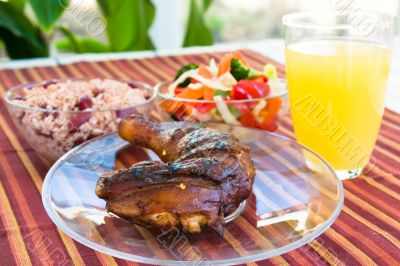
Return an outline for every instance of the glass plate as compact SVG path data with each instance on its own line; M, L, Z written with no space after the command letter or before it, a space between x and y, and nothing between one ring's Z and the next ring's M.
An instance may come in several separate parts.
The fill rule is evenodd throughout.
M91 248L118 258L144 263L178 265L209 265L242 263L265 259L282 254L306 244L321 234L334 222L343 205L343 187L331 167L320 157L308 149L285 137L263 131L219 124L208 125L223 131L230 131L239 138L241 142L252 148L252 158L257 170L252 194L236 213L236 217L228 219L223 237L218 237L215 232L207 230L197 235L184 234L175 230L163 231L151 230L128 222L111 214L106 212L104 201L95 195L96 182L102 172L124 167L143 160L159 160L157 156L151 151L130 145L114 134L91 140L73 149L57 161L46 176L42 192L43 204L49 216L58 227L75 240ZM323 166L316 172L308 168L304 160L304 156Z

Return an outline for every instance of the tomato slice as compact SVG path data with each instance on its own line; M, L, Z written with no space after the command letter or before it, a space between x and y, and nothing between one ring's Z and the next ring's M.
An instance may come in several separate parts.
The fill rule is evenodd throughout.
M266 83L256 81L246 80L241 80L233 87L232 94L232 98L235 99L239 100L246 99L251 99L260 98L264 97L269 93L270 89L269 85Z
M273 116L269 121L264 121L260 126L260 128L269 131L273 131L277 130L278 126L278 118L277 116Z
M203 103L195 107L198 112L202 114L205 114L212 110L215 106L215 104L211 103Z
M175 89L175 95L177 95L181 93L185 90L185 88L181 88L177 87Z
M248 106L244 103L231 103L230 105L234 106L239 109L240 113L240 116L239 121L241 124L242 125L248 127L256 127L258 123L257 122L256 118Z
M253 128L257 127L257 123L258 124L256 119L252 112L246 112L245 114L244 112L239 120L240 124L247 127L253 127Z
M252 78L251 80L256 82L267 83L268 81L268 77L263 74L261 74L257 76Z

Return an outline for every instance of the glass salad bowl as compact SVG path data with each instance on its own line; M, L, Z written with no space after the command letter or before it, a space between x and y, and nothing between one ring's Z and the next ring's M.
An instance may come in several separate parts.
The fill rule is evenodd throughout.
M234 100L236 99L227 99L221 95L215 95L212 100L196 99L190 99L177 96L172 96L169 92L170 82L164 82L157 85L156 89L158 96L155 102L160 121L179 121L202 122L215 122L260 129L270 131L275 131L278 127L281 117L285 115L288 111L287 82L283 79L276 78L268 81L270 90L266 97L259 98Z

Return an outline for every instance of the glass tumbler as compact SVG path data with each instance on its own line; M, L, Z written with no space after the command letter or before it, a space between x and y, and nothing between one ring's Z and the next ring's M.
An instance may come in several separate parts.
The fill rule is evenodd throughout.
M297 140L323 156L333 167L342 180L356 177L373 164L371 154L376 141L384 110L384 97L390 68L391 48L394 32L394 20L391 16L379 13L358 11L350 14L343 12L329 11L325 12L303 12L288 14L283 17L283 23L285 27L286 53L286 71L289 89L289 100L294 129ZM307 163L311 168L318 170L318 164L305 155Z

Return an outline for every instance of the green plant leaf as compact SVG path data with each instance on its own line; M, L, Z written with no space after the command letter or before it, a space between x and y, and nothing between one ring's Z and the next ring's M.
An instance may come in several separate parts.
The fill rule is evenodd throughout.
M203 4L205 12L207 9L208 9L211 4L213 0L203 0Z
M67 25L61 25L58 29L63 33L66 38L68 42L69 46L68 50L77 53L82 53L82 48L79 43L76 36L72 33Z
M56 43L56 48L61 51L65 51L77 53L103 53L108 52L110 51L107 45L103 43L96 39L87 37L75 36L74 35L74 39L68 38L68 37L57 40L56 39L55 45Z
M149 28L150 28L155 16L155 8L150 0L120 0L116 1L102 0L98 0L99 5L105 18L107 23L106 26L107 34L111 49L113 51L145 50L154 49L154 46L148 34Z
M26 2L26 0L10 0L9 3L10 4L15 7L15 8L19 10L23 10Z
M34 13L39 26L44 30L48 32L52 29L56 22L60 17L68 5L70 0L28 0L31 6Z
M8 55L12 58L20 58L43 57L48 56L48 47L39 29L32 25L30 21L25 16L22 10L19 10L8 3L0 2L0 39L2 39L6 48Z
M211 30L207 26L204 20L204 15L207 9L211 5L212 0L191 0L190 5L189 17L188 19L186 32L183 45L184 47L202 45L211 45L213 42L213 38Z

